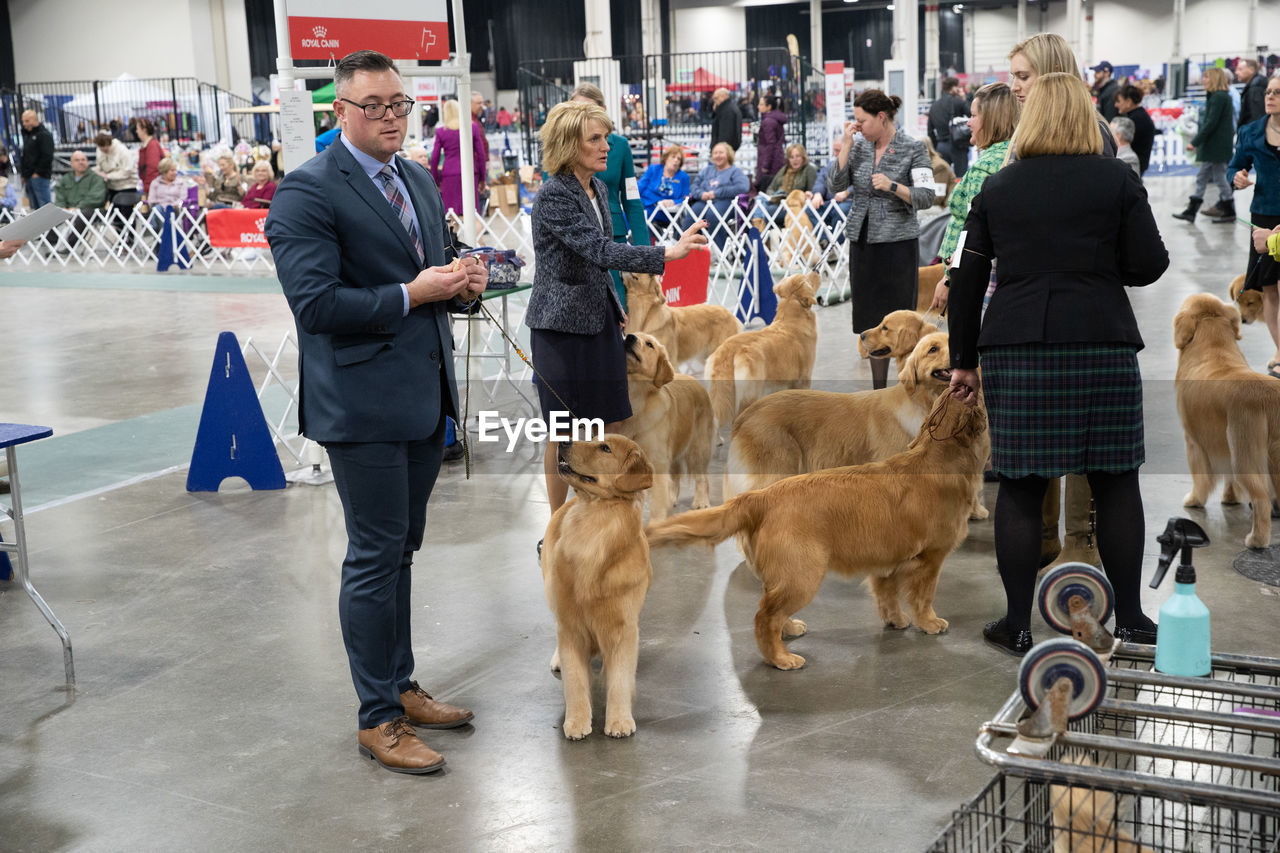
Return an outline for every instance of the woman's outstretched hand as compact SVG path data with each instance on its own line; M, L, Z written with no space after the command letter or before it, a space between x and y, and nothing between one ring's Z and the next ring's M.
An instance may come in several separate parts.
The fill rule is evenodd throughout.
M664 261L680 260L689 255L694 248L705 246L708 242L707 236L701 232L708 223L704 220L699 220L685 230L675 245L665 248Z

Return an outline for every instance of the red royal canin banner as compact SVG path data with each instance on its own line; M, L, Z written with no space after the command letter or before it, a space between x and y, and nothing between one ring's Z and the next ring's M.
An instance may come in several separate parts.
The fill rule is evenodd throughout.
M294 59L339 59L355 50L368 49L380 51L396 60L449 59L449 33L445 0L362 0L358 4L345 0L288 0L288 15L291 50ZM350 17L353 11L362 17Z
M710 252L706 249L695 249L684 259L666 263L662 285L669 307L680 307L705 303L707 297L710 263Z
M206 220L210 244L215 247L224 248L250 247L257 248L268 248L264 232L264 225L268 214L268 210L234 209L207 210Z

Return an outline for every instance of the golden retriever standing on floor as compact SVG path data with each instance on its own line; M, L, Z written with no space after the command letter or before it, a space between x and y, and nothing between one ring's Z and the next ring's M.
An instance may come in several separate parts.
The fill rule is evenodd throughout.
M895 359L899 373L904 367L905 361L921 338L937 331L937 327L926 320L921 312L903 309L889 313L883 318L880 324L859 334L857 341L859 356L864 359L871 357Z
M918 289L917 310L922 314L927 314L933 301L936 287L945 275L945 264L939 263L932 265L918 268Z
M619 430L641 447L655 471L650 517L653 521L665 518L678 498L681 475L689 475L694 481L693 509L710 507L708 467L712 453L714 422L709 395L700 383L692 377L676 374L663 346L651 335L640 333L626 336L628 390L633 415L620 424Z
M778 300L777 312L772 323L764 329L740 333L728 339L713 352L707 364L707 374L711 383L711 396L717 429L732 422L734 417L754 401L773 391L791 388L808 388L816 355L817 321L813 311L820 282L817 272L789 276L773 287Z
M794 265L808 268L817 263L819 252L816 236L809 218L806 214L806 193L799 189L790 191L784 200L786 212L781 251L781 264L783 268L790 268Z
M1193 487L1182 503L1187 507L1203 507L1221 475L1227 478L1222 502L1234 503L1237 485L1249 495L1253 513L1253 526L1245 541L1247 548L1266 548L1271 540L1271 498L1280 494L1280 380L1252 371L1236 343L1241 337L1239 310L1207 292L1187 297L1174 319L1174 341L1179 353L1175 380L1178 411L1183 426Z
M1244 290L1245 275L1241 274L1234 278L1229 287L1230 298L1240 311L1242 323L1249 324L1262 318L1263 300L1262 292L1258 290Z
M567 739L578 740L591 733L590 659L599 653L608 685L604 733L612 737L629 737L636 729L632 713L638 652L638 620L652 576L648 546L642 533L641 514L642 492L652 485L652 468L637 444L622 436L611 433L599 441L564 443L559 446L559 474L574 488L574 496L552 516L544 537L541 559L545 593L557 624L557 649L550 664L553 671L562 671L566 708L563 730Z
M787 650L782 637L803 635L808 626L791 616L812 600L828 570L848 576L868 574L880 616L889 627L904 628L913 623L931 635L945 630L949 623L935 614L932 605L942 561L967 535L970 503L985 462L987 421L983 407L967 405L943 393L910 448L884 461L795 476L733 498L719 507L685 513L647 526L650 544L701 542L716 543L738 533L744 534L747 560L763 584L763 592L755 619L756 642L766 661L783 670L800 668L805 660ZM911 617L902 611L898 596L904 597Z
M741 324L726 307L710 304L671 307L667 303L661 280L656 275L624 273L623 278L627 293L628 320L627 332L647 332L663 344L674 368L691 361L705 362L709 355L726 340L741 331Z

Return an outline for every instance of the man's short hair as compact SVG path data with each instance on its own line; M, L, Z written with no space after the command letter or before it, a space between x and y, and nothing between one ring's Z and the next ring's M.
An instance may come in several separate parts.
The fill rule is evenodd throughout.
M941 82L943 92L949 92L954 88L960 85L960 81L955 77L947 76Z
M393 60L385 54L371 50L359 50L348 54L339 61L334 71L335 93L340 96L355 74L360 71L375 73L390 71L399 72Z
M1111 120L1110 125L1113 135L1127 143L1132 143L1135 131L1135 123L1130 119L1123 116L1117 116Z
M1144 97L1144 91L1137 86L1132 84L1128 84L1120 87L1115 94L1117 98L1123 97L1135 104L1141 104Z
M1259 64L1256 60L1246 58L1239 60L1238 65L1246 65L1256 73L1259 69Z

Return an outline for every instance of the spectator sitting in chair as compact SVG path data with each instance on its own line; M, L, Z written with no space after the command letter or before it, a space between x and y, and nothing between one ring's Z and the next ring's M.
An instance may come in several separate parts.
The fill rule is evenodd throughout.
M157 166L158 177L151 182L146 201L152 210L149 225L158 231L163 223L162 213L165 208L180 207L188 200L191 183L179 176L176 162L168 156L160 160ZM175 218L178 213L175 209Z
M816 181L816 169L809 161L804 146L798 143L794 143L786 148L786 166L776 173L764 194L757 196L755 204L749 219L759 218L771 220L780 226L785 223L785 209L783 202L786 196L793 190L802 190L807 194L813 191Z
M74 217L68 230L65 246L59 251L70 251L76 244L78 235L83 233L93 212L104 208L107 200L107 186L102 177L89 169L88 157L84 151L75 151L70 158L72 170L61 177L54 188L54 197L57 205L69 211L79 211L79 216ZM55 243L57 234L50 234L50 241Z
M0 176L0 207L7 211L13 211L17 208L19 201L16 189L16 182L11 178Z
M837 242L843 242L844 238L843 216L837 215L837 210L847 215L852 205L849 190L843 190L833 193L828 189L832 173L838 169L838 159L841 151L843 136L838 134L832 141L830 158L827 164L817 175L812 192L808 194L810 203L814 209L820 212L822 219L829 231L835 234Z
M731 215L737 196L749 192L750 183L745 174L733 164L735 151L726 143L720 142L711 149L711 162L693 179L690 196L692 216L686 216L685 228L689 227L699 219L706 219L713 240L719 249L723 251L729 235L734 227ZM714 208L714 215L707 209Z
M258 160L253 166L251 172L252 183L245 193L243 199L243 206L248 209L263 209L268 208L277 186L274 180L274 171L270 162L265 160Z
M245 185L237 168L233 157L229 154L223 154L216 159L218 171L214 173L207 162L203 174L206 190L206 202L208 209L214 210L231 208L241 206L245 193Z
M647 218L652 225L663 225L670 221L669 213L683 203L690 193L690 178L683 170L685 155L681 146L673 145L664 150L660 162L651 164L642 175L638 183L638 187Z

